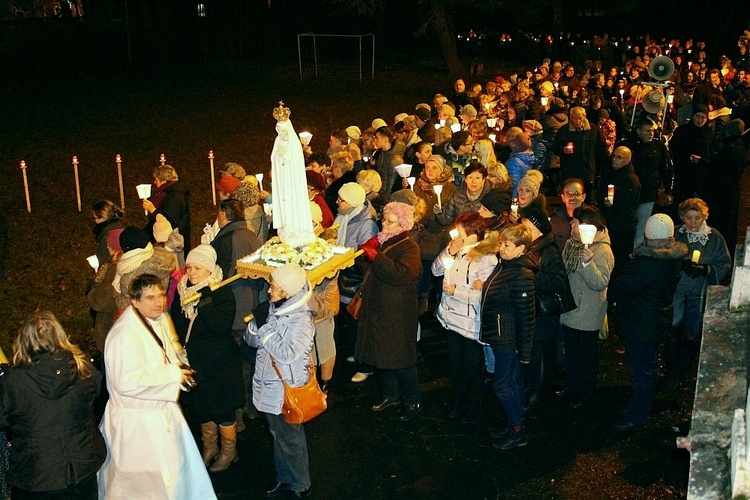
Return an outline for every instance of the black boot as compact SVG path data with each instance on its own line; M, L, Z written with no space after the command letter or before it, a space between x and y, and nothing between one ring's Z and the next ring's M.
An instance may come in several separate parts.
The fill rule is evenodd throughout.
M682 335L680 326L673 326L669 335L665 341L664 349L665 375L659 378L656 389L659 393L670 393L678 383L681 369L681 353Z

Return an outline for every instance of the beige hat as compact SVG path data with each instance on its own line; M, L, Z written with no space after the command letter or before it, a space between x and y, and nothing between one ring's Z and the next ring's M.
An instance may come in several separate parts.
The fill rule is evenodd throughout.
M304 286L307 281L307 276L305 271L297 263L288 263L280 267L274 269L271 273L273 281L277 284L290 296L297 294Z
M538 170L532 169L527 171L525 175L518 181L518 186L524 185L530 188L535 198L538 196L543 179L543 174Z
M469 118L476 118L477 114L477 110L476 109L473 105L469 104L467 104L461 108L460 113L461 116L465 116Z
M672 220L668 215L661 213L652 215L647 221L645 228L645 237L650 240L670 238L674 236L674 224Z
M522 123L524 131L531 136L534 136L543 133L543 128L539 121L535 120L524 120Z
M377 130L379 128L387 126L387 123L381 118L377 118L372 121L371 125L373 129Z
M216 266L217 255L215 250L211 245L205 244L200 244L189 252L185 260L185 264L197 264L210 271L214 270Z
M555 88L553 83L549 81L546 81L542 83L541 87L545 90L550 93L554 93Z
M361 130L356 126L350 126L345 129L345 130L347 134L351 139L355 141L360 139L361 135Z
M353 181L345 184L339 189L338 196L345 202L354 207L361 206L365 201L366 197L366 193L363 187Z
M156 220L153 226L153 232L154 238L157 243L162 243L167 241L173 229L171 225L167 219L161 214L156 214Z
M409 116L408 113L398 113L394 118L394 123L397 123L402 121L407 117Z

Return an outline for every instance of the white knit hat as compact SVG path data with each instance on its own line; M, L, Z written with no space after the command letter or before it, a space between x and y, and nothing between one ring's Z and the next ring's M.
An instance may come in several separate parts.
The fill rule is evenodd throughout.
M153 226L153 233L155 241L158 243L166 242L171 234L173 228L167 219L161 214L157 214L155 222Z
M387 123L381 118L377 118L373 120L371 124L372 128L377 130L379 128L387 126Z
M363 187L353 181L345 184L339 189L338 196L345 202L354 207L360 207L365 201L366 197L366 193Z
M216 265L217 255L215 250L211 245L205 244L200 244L189 252L185 260L186 264L197 264L211 271L215 269Z
M293 296L301 290L307 281L307 276L305 271L296 263L288 263L275 269L270 273L275 283L279 285L289 296Z
M661 213L652 215L647 221L645 228L645 237L650 240L670 238L674 236L674 224L672 220L668 215Z
M350 126L345 129L345 130L347 134L351 139L355 141L360 139L361 134L361 130L356 126Z

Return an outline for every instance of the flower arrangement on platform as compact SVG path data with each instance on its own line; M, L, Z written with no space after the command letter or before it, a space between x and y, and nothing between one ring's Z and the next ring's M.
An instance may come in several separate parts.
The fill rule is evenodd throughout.
M273 237L263 244L257 253L262 261L267 265L274 267L279 267L290 262L297 263L306 270L311 270L331 258L333 254L333 250L329 244L324 240L319 238L309 244L297 249L283 242L277 237Z

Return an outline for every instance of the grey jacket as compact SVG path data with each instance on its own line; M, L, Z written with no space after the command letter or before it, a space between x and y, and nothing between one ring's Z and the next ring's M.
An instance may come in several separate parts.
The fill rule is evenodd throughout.
M271 303L267 322L258 329L254 319L248 326L248 330L244 337L247 344L258 349L253 384L253 405L261 412L279 415L283 404L284 390L282 382L272 365L271 356L275 361L277 366L287 384L294 387L302 386L309 381L309 356L312 349L315 330L312 311L308 304L312 294L308 283L298 293L291 297L279 308Z
M610 245L609 233L605 230L597 232L594 242L590 247L594 255L589 264L585 266L580 262L574 273L568 274L571 291L574 297L577 308L561 315L561 324L581 331L596 331L602 328L607 309L607 289L611 273L614 266L614 258Z

